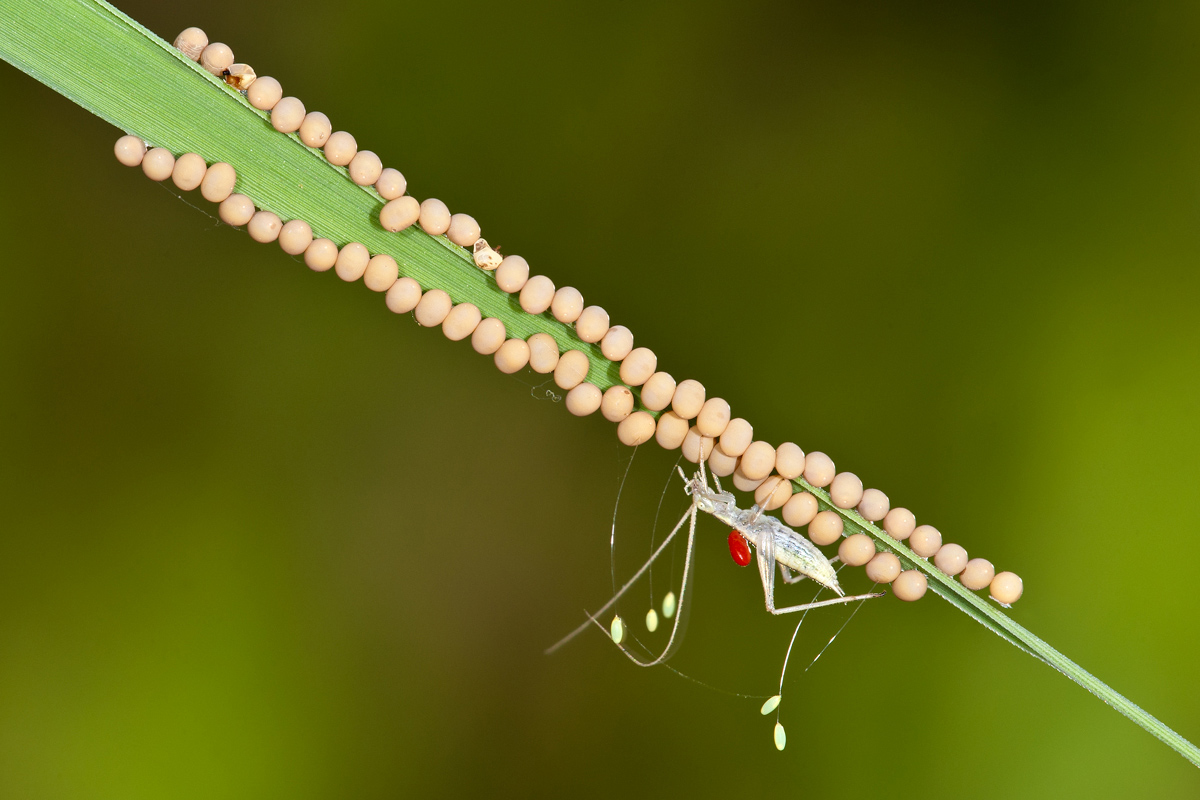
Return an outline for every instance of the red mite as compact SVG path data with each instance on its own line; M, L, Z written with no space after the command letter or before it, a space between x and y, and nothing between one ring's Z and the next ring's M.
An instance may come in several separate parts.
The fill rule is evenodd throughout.
M737 530L731 532L728 538L728 543L731 555L736 564L743 567L749 565L751 561L751 551L745 539Z

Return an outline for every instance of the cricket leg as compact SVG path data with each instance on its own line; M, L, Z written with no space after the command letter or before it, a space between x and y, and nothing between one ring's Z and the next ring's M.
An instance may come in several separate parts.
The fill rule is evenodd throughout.
M689 513L690 520L683 577L678 608L667 644L659 655L649 660L642 660L622 644L618 645L623 653L638 666L651 667L662 663L672 656L682 642L681 628L689 610L690 595L689 590L692 574L697 507L693 506ZM602 611L592 616L591 620L608 633L607 629L594 618Z
M773 595L775 567L774 540L765 536L758 546L758 566L764 593L764 599L766 608L771 614L776 615L805 611L810 609L858 601L883 596L883 593L872 593L847 597L840 597L827 600L779 608L775 606Z
M552 653L574 638L590 626L595 617L603 614L614 605L621 596L636 583L639 578L646 572L657 558L662 554L686 521L692 519L691 532L694 536L695 520L695 507L693 506L679 521L673 529L664 539L648 560L613 596L610 600L594 613L589 615L588 620L545 651L546 655ZM689 544L688 557L690 562L691 550L691 536L689 536Z

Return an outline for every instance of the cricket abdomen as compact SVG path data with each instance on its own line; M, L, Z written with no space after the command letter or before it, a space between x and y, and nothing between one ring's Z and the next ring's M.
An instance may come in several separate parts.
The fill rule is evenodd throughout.
M775 560L792 570L800 573L836 592L840 597L845 595L838 582L835 569L821 551L806 537L781 522L776 518L763 514L744 530L740 531L758 545L758 537L768 535L773 538Z
M760 551L760 538L769 537L774 541L774 560L794 571L804 575L842 596L844 592L840 587L833 566L820 550L807 538L786 525L777 518L763 513L755 506L750 509L741 509L729 502L710 502L711 509L705 509L716 518L739 532Z

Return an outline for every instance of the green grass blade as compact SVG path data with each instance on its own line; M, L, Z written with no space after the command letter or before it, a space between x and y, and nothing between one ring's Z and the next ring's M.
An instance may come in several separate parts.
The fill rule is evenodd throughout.
M226 161L237 167L238 190L282 218L308 220L316 233L340 245L358 240L374 253L387 253L395 257L403 274L448 292L456 302L474 302L484 315L502 320L511 336L525 338L539 331L551 334L563 349L578 349L588 354L591 364L588 380L603 390L619 382L617 365L604 359L596 346L580 342L572 329L547 315L530 316L486 274L475 268L466 251L412 227L398 235L382 230L377 219L383 201L370 189L357 186L294 136L281 135L245 99L118 10L100 0L3 0L0 4L0 57L113 125L175 153L196 152L209 162ZM926 574L930 589L1008 642L1052 666L1200 767L1200 750L1023 627L851 510L833 508L827 493L800 480L795 485L817 497L822 509L831 508L843 518L847 533L864 532L882 549L895 553L905 566Z
M397 234L383 230L377 216L384 202L371 188L358 186L347 178L345 169L328 164L319 151L304 146L295 135L281 135L270 126L268 115L251 107L245 98L109 4L90 0L4 0L0 7L0 57L115 126L178 154L195 151L209 162L224 161L236 166L239 191L286 220L302 219L310 223L316 236L328 237L340 246L352 241L363 243L372 253L387 253L396 258L402 274L416 279L424 288L436 287L448 292L455 302L472 302L487 316L503 321L510 337L526 338L541 331L553 335L562 350L579 349L589 356L591 366L587 379L603 391L619 381L618 365L603 358L598 346L579 341L572 329L547 314L531 316L487 274L475 267L467 251L440 237L431 237L415 226Z
M1002 612L1000 608L987 602L878 527L861 516L857 511L838 508L831 503L828 493L800 478L793 482L795 486L814 495L821 510L831 509L842 517L847 534L864 533L874 539L878 550L891 552L897 555L906 569L917 569L926 575L930 589L1003 639L1049 665L1087 690L1165 743L1195 765L1200 767L1200 749Z

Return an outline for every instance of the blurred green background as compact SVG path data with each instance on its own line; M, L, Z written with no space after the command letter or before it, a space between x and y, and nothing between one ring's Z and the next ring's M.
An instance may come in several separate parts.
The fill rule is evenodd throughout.
M17 798L521 796L1196 797L1196 768L1076 686L932 597L912 606L888 598L867 604L811 672L794 661L782 710L790 746L777 754L757 705L657 670L636 670L596 632L549 658L541 652L609 595L608 535L616 487L628 457L603 419L572 419L532 373L504 377L470 349L387 313L380 299L222 226L112 159L116 131L5 64L0 324L0 796ZM699 377L769 439L823 450L969 550L1025 577L1015 618L1192 740L1200 740L1196 572L1200 370L1200 129L1200 7L1193 3L948 3L434 4L271 2L242 4L123 2L119 6L165 38L196 24L408 175L411 191L476 215L489 239L607 308L677 376ZM730 563L720 526L707 520L699 537L696 606L677 668L722 690L771 695L793 623L764 614L756 577ZM645 447L633 465L617 524L618 572L629 575L648 551L650 527L673 457ZM806 663L846 615L811 615L797 644ZM642 589L622 609L636 624L650 600ZM663 505L664 521L684 508L677 482Z

